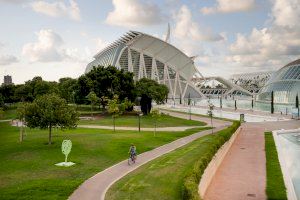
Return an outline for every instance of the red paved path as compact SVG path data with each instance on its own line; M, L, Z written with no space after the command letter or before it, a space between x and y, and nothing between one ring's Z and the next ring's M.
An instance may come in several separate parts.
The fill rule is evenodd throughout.
M204 200L237 200L258 199L256 200L266 199L265 191L266 183L265 155L264 146L264 132L267 130L291 129L300 127L300 123L297 119L293 121L270 122L256 123L247 123L243 124L241 133L233 144L213 179L204 197Z

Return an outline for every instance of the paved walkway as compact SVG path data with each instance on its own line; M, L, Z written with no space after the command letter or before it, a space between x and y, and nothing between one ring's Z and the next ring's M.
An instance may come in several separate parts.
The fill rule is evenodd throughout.
M211 133L211 130L208 130L200 132L194 134L177 140L159 147L153 150L140 154L135 165L129 166L127 163L127 159L99 173L87 180L73 192L69 199L74 200L88 200L92 199L94 200L99 199L103 200L107 191L111 185L120 179L127 174L136 169L142 165L156 158L174 150L187 144L203 136ZM231 124L231 122L226 122L220 123L223 122L219 120L215 125L215 131L218 131ZM189 115L170 112L168 113L174 116L187 118ZM202 117L198 117L194 116L193 120L207 121L207 119Z
M157 126L156 131L184 131L188 129L195 128L204 127L202 126L181 126L179 127L158 127ZM113 126L109 126L91 125L79 125L76 127L83 128L87 128L102 129L106 129L113 130ZM138 131L138 128L136 127L122 127L116 126L115 129L118 130L125 130L134 131ZM154 131L154 128L141 128L141 131Z
M242 130L232 146L221 164L204 197L204 200L242 200L253 199L262 200L266 199L265 189L266 187L266 167L265 152L264 148L265 144L264 136L264 132L268 130L288 129L292 129L300 127L300 122L296 120L291 120L289 121L254 123L246 123L242 125Z

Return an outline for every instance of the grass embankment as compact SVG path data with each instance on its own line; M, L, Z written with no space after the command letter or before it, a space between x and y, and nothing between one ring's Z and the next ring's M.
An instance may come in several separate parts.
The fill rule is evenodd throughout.
M19 135L19 129L3 122L0 126L0 199L65 199L85 180L98 172L103 170L128 157L128 150L131 143L135 144L139 153L151 150L156 147L207 128L200 128L187 130L183 132L158 132L156 137L153 136L153 132L121 131L89 129L83 129L79 128L74 130L60 131L53 130L54 135L53 139L54 145L47 145L48 130L26 129L27 135L24 142L20 144L18 141ZM53 164L64 161L64 156L61 152L61 144L64 139L70 139L73 144L72 151L69 156L69 160L76 163L76 165L68 168L58 167Z
M266 193L269 200L283 200L287 199L286 189L285 186L281 169L275 144L273 136L271 132L266 132L265 135L265 143L266 161L267 181Z
M174 117L167 115L162 114L158 120L157 121L157 127L168 127L189 126L202 126L206 125L206 123L192 120L188 120ZM123 115L118 117L115 119L116 126L134 127L138 127L138 116L136 115ZM109 126L113 126L112 116L108 115L102 115L97 118L98 119L92 120L82 120L78 123L80 124L87 125L98 125ZM141 127L154 127L154 120L151 116L147 115L145 116L141 116Z
M116 199L162 199L166 200L168 199L172 200L181 199L199 199L198 190L198 185L204 170L214 155L224 142L227 141L239 126L239 122L234 122L232 126L227 128L212 135L209 135L202 137L187 145L158 158L144 165L115 183L109 190L106 196L107 200Z

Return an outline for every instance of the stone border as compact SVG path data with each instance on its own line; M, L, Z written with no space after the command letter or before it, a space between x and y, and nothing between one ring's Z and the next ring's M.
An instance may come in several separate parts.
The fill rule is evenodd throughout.
M198 189L198 192L201 197L204 197L207 190L212 181L212 180L216 173L219 167L235 140L242 129L242 127L240 126L231 137L228 141L221 146L208 165L203 174L200 181Z
M287 133L300 132L300 127L299 129L283 130L285 129L280 130L276 130L272 132L275 143L276 148L278 153L278 156L279 160L283 175L285 185L287 189L287 196L289 200L297 200L297 198L290 174L285 161L284 160L284 155L282 149L282 147L280 143L278 134L283 134Z

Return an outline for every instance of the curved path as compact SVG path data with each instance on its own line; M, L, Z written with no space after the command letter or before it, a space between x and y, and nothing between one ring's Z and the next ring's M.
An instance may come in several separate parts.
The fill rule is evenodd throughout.
M179 127L158 127L157 126L156 131L184 131L188 129L195 128L204 127L202 126L181 126ZM103 129L107 129L111 130L115 129L111 126L92 125L79 125L77 127L82 128L86 128ZM138 131L138 128L136 127L123 127L117 126L116 125L115 130L125 130L134 131ZM154 131L154 128L142 128L139 130L144 131Z
M92 199L94 200L99 199L104 200L106 192L112 184L120 179L127 174L136 169L142 165L156 158L174 150L187 144L203 136L211 133L211 130L208 130L200 132L179 139L170 143L164 145L150 151L140 154L137 161L134 165L130 166L127 163L127 159L105 170L100 172L84 182L84 183L77 188L69 198L69 199L74 200L88 200ZM231 125L231 122L218 120L214 120L215 131L221 130L227 126ZM170 111L162 111L176 117L185 118L190 117L186 114L175 113ZM209 123L210 123L210 119L202 117L197 116L193 116L193 120L203 121Z

